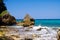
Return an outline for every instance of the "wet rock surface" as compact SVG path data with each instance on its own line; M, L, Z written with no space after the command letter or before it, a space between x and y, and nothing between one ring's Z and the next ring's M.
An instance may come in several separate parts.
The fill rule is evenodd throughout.
M57 40L57 31L56 31L51 28L47 28L37 27L33 27L31 28L27 27L23 27L17 26L21 28L14 28L12 27L11 29L11 26L7 28L2 29L5 30L3 29L7 30L3 32L5 32L5 36L11 37L12 39L17 40ZM29 30L30 31L25 31L25 30ZM15 25L14 27L16 27ZM41 28L41 30L39 29ZM37 30L38 29L40 30Z

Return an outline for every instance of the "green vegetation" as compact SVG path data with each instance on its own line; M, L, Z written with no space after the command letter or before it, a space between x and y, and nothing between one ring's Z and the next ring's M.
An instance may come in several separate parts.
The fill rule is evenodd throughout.
M4 0L0 0L0 4L2 1Z
M6 15L4 14L8 14L8 11L6 10L4 11L0 14L0 16Z

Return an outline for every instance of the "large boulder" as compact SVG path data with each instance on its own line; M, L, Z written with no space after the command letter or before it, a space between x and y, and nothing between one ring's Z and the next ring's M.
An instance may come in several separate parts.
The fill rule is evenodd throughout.
M18 26L28 27L32 27L35 23L35 20L28 14L26 14L26 15L23 20L23 21L17 23Z
M23 20L23 24L24 22L23 26L26 27L30 27L28 26L34 25L35 21L29 14L26 14L26 15Z
M11 16L8 12L6 7L3 1L5 0L0 0L0 25L7 25L5 26L13 25L17 22L16 21L15 17Z
M2 16L2 19L3 25L8 25L8 26L16 24L16 19L12 16L10 14L6 14Z

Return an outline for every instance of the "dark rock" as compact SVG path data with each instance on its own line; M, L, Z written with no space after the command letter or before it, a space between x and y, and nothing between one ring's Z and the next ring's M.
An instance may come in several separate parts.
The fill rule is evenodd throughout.
M32 17L30 20L31 21L35 21Z
M43 28L39 28L39 29L36 30L39 31Z
M35 20L32 18L30 19L31 23L30 25L34 25L35 24Z
M10 14L6 14L2 16L2 19L3 25L8 25L8 26L16 24L16 19L12 16Z
M0 25L2 21L2 17L0 17Z
M23 25L24 27L28 27L30 25L24 24Z
M30 38L29 38L25 38L25 40L34 40Z
M2 24L2 17L0 17L0 27Z
M15 40L13 38L5 36L1 37L0 36L0 40Z

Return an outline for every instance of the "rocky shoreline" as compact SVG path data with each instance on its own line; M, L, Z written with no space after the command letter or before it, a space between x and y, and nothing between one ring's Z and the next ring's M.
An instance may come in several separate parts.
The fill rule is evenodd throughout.
M33 27L33 28L29 28L29 27L20 27L20 26L17 26L21 28L14 28L14 27L12 28L10 26L9 27L7 25L6 28L4 27L4 29L2 28L0 30L3 30L3 32L5 32L4 35L2 34L2 36L9 37L11 38L11 40L14 39L14 40L60 40L59 36L60 37L60 34L57 33L60 33L60 31L58 32L59 28L58 28L55 31L54 28L48 28L48 27ZM40 29L39 31L38 29ZM16 26L15 26L16 27ZM6 31L5 31L6 30Z
M24 18L22 22L16 22L16 20L14 16L11 16L7 10L7 8L6 8L4 3L3 0L0 0L0 40L60 40L60 29L59 28L55 28L41 27L42 26L36 27L34 26L35 22L36 21L27 14ZM16 26L11 26L14 25ZM15 29L15 27L16 27L16 28Z

